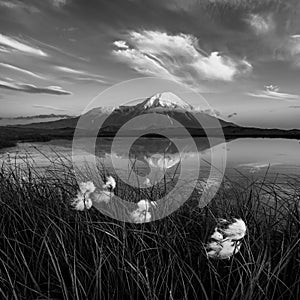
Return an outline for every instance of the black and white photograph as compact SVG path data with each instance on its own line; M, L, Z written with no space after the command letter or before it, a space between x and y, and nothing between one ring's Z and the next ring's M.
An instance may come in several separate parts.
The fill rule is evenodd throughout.
M25 300L94 300L165 300L261 300L298 300L300 296L300 0L0 0L0 299Z

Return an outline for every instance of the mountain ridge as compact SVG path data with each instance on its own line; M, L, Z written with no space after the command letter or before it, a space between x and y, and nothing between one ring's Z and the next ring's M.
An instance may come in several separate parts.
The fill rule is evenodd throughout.
M81 126L80 129L89 130L93 130L102 124L103 129L109 127L118 130L127 122L134 119L135 117L151 113L153 114L153 122L147 126L147 124L136 122L136 127L141 130L145 130L154 124L157 129L174 128L172 119L174 119L187 128L200 128L199 119L201 120L207 125L215 126L217 119L220 123L221 127L234 126L239 126L231 122L228 122L208 114L200 110L200 111L184 101L174 94L169 92L162 93L158 93L133 106L124 105L114 108L97 107L90 110L79 117L70 118L56 121L27 124L26 127L39 128L46 128L59 129L67 127L71 128L75 128L79 120L78 126ZM169 124L161 121L162 118L154 114L166 115L169 120ZM82 128L82 123L85 126Z

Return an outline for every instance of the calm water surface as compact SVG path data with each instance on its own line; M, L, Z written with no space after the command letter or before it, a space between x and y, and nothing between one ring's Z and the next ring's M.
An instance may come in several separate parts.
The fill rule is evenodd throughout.
M187 146L183 155L180 156L175 146L169 140L156 138L140 138L137 142L132 145L130 152L130 162L134 161L136 167L145 170L150 167L157 168L166 167L170 169L175 168L178 170L178 164L181 158L185 160L185 166L191 170L195 167L195 160L200 153L201 163L201 172L206 172L209 168L210 154L212 150L226 151L227 160L223 159L221 163L226 167L226 173L229 177L245 175L248 176L263 177L267 172L269 176L289 176L300 175L300 144L297 140L279 139L260 139L246 138L233 140L210 148L207 142L202 138L196 138L196 144L198 148L198 153L189 151L189 143L187 139L186 144ZM58 159L58 156L71 158L72 152L72 141L64 140L55 140L47 143L37 143L31 144L27 143L19 144L17 147L4 149L0 150L0 161L12 161L20 164L24 164L23 160L29 156L34 160L37 167L44 168L51 166L50 160ZM96 152L102 163L107 164L112 155L117 163L117 168L124 171L128 170L129 162L125 149L121 147L116 149L111 154L111 139L107 138L98 141ZM85 159L87 153L86 144L86 140L82 138L82 147L73 158L76 161L81 161ZM17 156L16 160L12 159Z

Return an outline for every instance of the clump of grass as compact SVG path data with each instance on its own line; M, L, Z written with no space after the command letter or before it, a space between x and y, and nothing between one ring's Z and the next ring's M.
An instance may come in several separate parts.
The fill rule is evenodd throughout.
M244 184L232 183L230 187L223 185L212 202L203 208L198 208L199 191L195 191L185 205L171 215L161 220L144 224L123 223L109 218L96 209L81 212L75 211L70 207L70 202L76 194L78 188L72 168L64 161L58 160L52 161L52 168L42 174L28 158L21 170L16 164L2 165L0 172L0 245L0 274L1 278L0 297L4 299L249 299L297 299L300 292L300 246L299 182L297 178L288 178L285 189L275 183L248 181L243 180ZM205 244L213 232L217 218L229 217L241 217L247 223L248 231L240 251L229 260L208 260L205 250ZM137 202L146 196L152 200L162 194L161 187L146 190L141 194L118 181L115 193L130 201Z

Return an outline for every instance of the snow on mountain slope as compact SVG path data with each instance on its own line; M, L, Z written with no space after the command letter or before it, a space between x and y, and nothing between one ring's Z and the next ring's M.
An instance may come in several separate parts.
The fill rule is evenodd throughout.
M158 93L147 99L138 106L142 106L144 109L157 108L157 107L164 108L175 109L192 110L193 108L192 106L185 102L180 98L176 95L170 92L165 92L161 93Z

